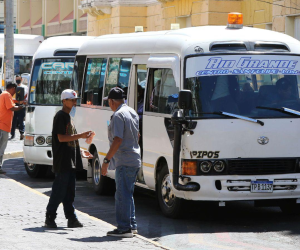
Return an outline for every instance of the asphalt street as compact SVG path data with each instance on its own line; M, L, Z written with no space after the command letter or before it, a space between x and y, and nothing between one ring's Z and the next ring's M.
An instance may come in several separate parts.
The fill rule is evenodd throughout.
M300 216L288 216L283 214L279 208L255 208L252 202L238 202L226 203L226 207L219 207L213 204L198 202L186 202L184 211L181 218L176 220L167 218L162 215L157 204L154 193L136 189L135 193L136 213L138 224L138 230L140 235L157 242L164 246L175 249L262 249L266 250L277 249L300 249ZM83 179L77 181L77 188L75 202L76 209L109 223L115 225L114 196L99 196L94 193L93 186ZM27 175L23 165L23 158L6 160L4 167L8 177L33 189L49 196L53 179L32 179Z

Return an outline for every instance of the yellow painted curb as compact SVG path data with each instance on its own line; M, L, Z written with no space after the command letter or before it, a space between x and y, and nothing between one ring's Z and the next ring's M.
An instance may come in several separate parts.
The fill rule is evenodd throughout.
M77 213L89 218L90 219L99 222L104 225L112 228L116 228L115 226L102 220L83 212L76 210ZM33 189L23 184L12 179L7 177L7 181L8 180L15 183L24 188L34 193L44 197L45 198L49 199L49 197L48 196ZM135 237L148 242L156 246L166 250L172 250L174 249L170 248L163 246L156 242L142 236L137 234L135 234Z
M23 157L23 151L16 151L14 152L8 152L4 154L3 159L10 159Z

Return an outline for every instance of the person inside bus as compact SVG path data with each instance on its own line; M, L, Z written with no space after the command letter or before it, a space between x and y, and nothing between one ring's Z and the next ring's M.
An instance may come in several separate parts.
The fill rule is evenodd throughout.
M161 89L161 80L158 80L156 83L156 84L152 92L150 100L150 107L153 112L158 112L159 106L158 108L159 104L159 97Z
M237 101L239 93L239 88L238 83L235 77L236 76L224 76L222 75L217 77L216 81L213 87L213 93L211 99L211 104L213 108L213 111L217 112L220 111L229 112L234 114L238 114L239 112Z
M294 91L296 90L295 88L295 84L294 84L288 79L284 77L284 78L279 79L276 83L276 89L278 97L278 101L280 102L284 102L292 100L296 100L295 99Z

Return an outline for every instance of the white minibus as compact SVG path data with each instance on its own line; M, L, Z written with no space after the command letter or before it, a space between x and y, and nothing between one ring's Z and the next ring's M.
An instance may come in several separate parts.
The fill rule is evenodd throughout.
M100 175L102 162L109 148L107 132L112 112L104 98L112 87L118 86L127 92L127 104L136 110L143 108L140 117L142 157L142 166L136 182L137 186L156 191L161 210L166 216L175 217L179 215L184 200L214 201L223 206L230 201L253 200L257 206L280 206L283 212L295 213L300 210L300 129L300 42L290 36L272 31L247 27L235 23L224 26L195 27L177 30L102 36L84 43L77 53L74 71L73 85L83 99L75 117L75 124L78 131L92 130L96 132L93 143L89 145L81 143L82 149L88 149L94 156L94 160L84 160L84 166L87 170L88 180L94 183L95 191L100 194L105 193L109 187L108 182L114 178L114 171L108 171L108 178ZM139 72L148 71L143 78Z
M32 65L32 58L34 54L44 39L43 36L33 35L14 34L14 75L20 75L24 73L30 73ZM2 84L2 89L4 86L4 79L3 74L4 66L3 68L4 58L4 34L0 34L0 80Z
M34 177L41 177L50 172L53 161L51 144L52 146L52 128L53 118L57 111L60 110L62 105L60 97L63 90L69 88L73 70L75 56L80 46L86 41L92 39L92 37L80 36L62 36L49 38L43 42L34 55L33 60L33 65L30 82L30 92L28 100L28 106L26 115L24 148L24 160L25 168L29 176Z

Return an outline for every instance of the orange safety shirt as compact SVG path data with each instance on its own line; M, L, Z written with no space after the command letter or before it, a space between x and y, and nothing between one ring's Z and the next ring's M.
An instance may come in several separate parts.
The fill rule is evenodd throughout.
M12 96L9 92L5 91L4 90L0 96L0 130L7 131L5 132L10 132L11 130L12 123L13 117L13 111L11 111L11 107L12 109L15 105Z

